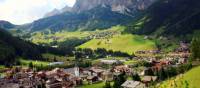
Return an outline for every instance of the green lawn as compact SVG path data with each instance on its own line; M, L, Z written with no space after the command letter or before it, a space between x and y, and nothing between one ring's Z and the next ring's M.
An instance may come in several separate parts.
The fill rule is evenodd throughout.
M89 84L91 85L85 84L81 86L76 88L103 88L105 86L105 82L97 82L99 83ZM113 82L111 82L111 87L113 84Z
M71 32L63 31L61 32L57 32L53 34L43 34L42 32L38 32L31 36L32 42L37 44L40 43L47 43L47 44L52 42L55 41L54 39L53 41L53 38L57 38L56 39L56 41L60 42L66 41L67 39L72 38L81 38L79 39L86 37L91 33L89 32L77 32L79 31L75 32Z
M137 63L137 61L135 60L128 60L130 61L125 61L124 64L127 65L131 65Z
M110 40L104 39L93 39L89 41L84 44L79 46L79 48L92 48L90 49L104 48L108 50L119 51L126 52L130 54L134 53L135 51L142 50L152 50L156 48L155 44L153 40L150 40L144 39L144 36L135 35L127 34L125 35L117 35L112 38L108 39Z
M200 86L199 87L200 81L200 75L199 77L200 71L200 66L198 67L196 67L191 70L187 72L183 75L182 76L180 75L176 77L169 80L163 82L158 88L199 88Z
M0 69L4 69L5 67L6 66L0 65Z

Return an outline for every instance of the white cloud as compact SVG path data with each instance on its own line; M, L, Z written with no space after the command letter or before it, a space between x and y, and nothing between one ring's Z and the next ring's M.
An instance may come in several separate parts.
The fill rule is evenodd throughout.
M22 24L31 22L38 19L42 17L48 12L54 9L55 8L60 9L67 5L72 6L75 2L75 0L0 0L0 20L6 20L11 22L15 24Z

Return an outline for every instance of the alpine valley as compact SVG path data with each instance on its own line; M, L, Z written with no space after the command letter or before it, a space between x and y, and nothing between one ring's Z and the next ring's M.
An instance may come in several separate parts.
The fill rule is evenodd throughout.
M41 18L30 23L20 25L16 25L4 20L0 20L0 84L0 88L199 88L200 79L198 75L200 72L200 23L200 0L76 0L76 2L71 8L67 5L60 9L55 9L47 13Z

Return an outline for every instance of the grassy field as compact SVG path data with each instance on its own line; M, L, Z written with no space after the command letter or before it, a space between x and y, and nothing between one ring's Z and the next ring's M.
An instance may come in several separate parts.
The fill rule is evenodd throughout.
M104 88L105 84L105 82L99 82L97 83L96 83L88 85L89 84L85 84L82 86L76 88ZM111 86L112 86L114 82L111 82Z
M5 67L6 66L0 65L0 69L4 69Z
M19 60L22 66L28 66L30 62L31 63L32 62L34 66L39 66L43 65L44 66L48 66L49 62L40 61L28 60L21 59Z
M42 43L48 44L55 41L59 42L63 42L66 41L71 38L75 38L82 39L94 34L97 34L102 32L113 31L122 31L126 28L123 26L121 26L117 25L119 26L114 26L106 30L102 30L90 31L77 31L73 32L63 31L53 33L49 31L50 32L36 32L32 34L30 39L32 42L37 44Z
M124 64L127 65L131 65L137 63L137 61L135 60L128 60L130 61L125 61Z
M47 44L52 42L55 41L56 38L56 41L61 42L65 41L70 38L81 38L79 39L86 37L91 33L89 32L77 32L79 31L75 32L70 32L64 31L62 32L58 32L51 34L45 34L41 32L36 32L38 33L33 34L31 38L32 42L37 44L40 43L47 43Z
M176 77L169 80L163 82L158 88L199 88L200 86L199 87L200 79L200 75L199 77L200 71L200 66L198 67L196 67L182 75L180 75Z
M79 46L79 48L92 48L90 49L104 48L108 50L119 51L126 52L130 54L134 53L135 51L142 50L152 50L156 48L154 41L150 40L144 39L144 36L140 36L136 35L127 34L125 35L119 35L112 37L114 38L106 39L93 39L88 42L87 42L84 44Z

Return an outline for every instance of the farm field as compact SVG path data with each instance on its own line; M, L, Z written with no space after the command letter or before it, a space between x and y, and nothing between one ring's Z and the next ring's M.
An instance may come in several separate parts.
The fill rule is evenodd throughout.
M104 48L108 50L119 51L125 52L129 54L131 54L139 50L151 50L156 49L156 48L155 44L153 40L144 39L144 37L143 36L127 34L125 35L117 35L112 38L108 39L93 39L79 46L79 48L92 48L90 49Z

